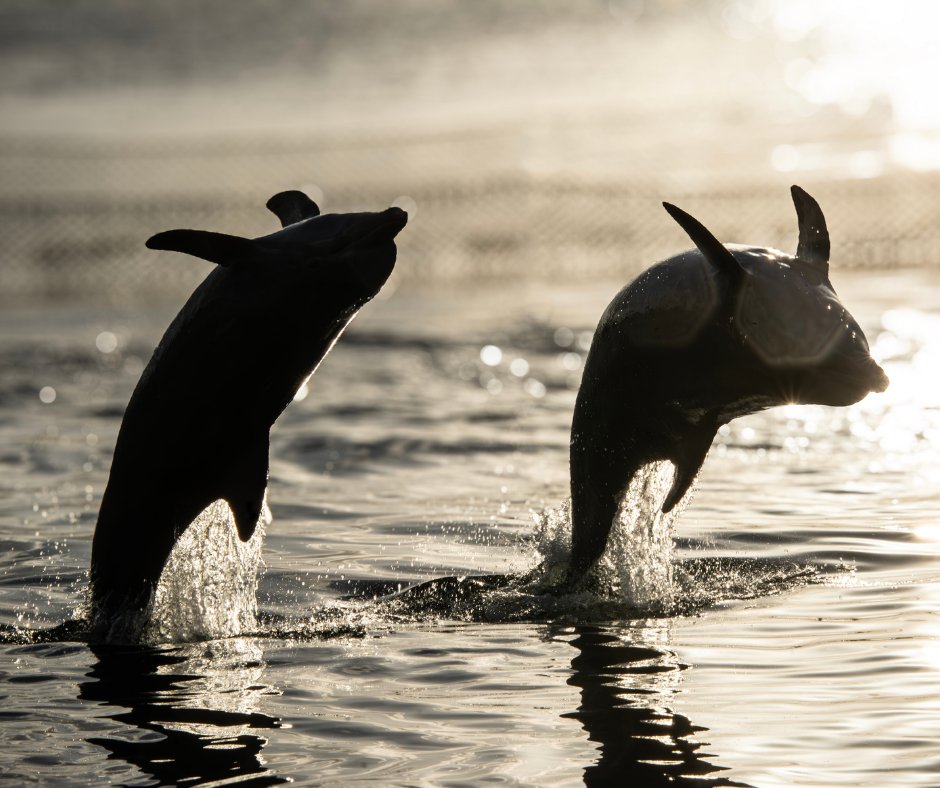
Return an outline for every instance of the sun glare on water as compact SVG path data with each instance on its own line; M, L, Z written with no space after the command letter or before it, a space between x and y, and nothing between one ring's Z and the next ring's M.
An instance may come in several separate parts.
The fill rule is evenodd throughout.
M875 132L882 142L846 152L840 158L839 167L855 178L875 177L891 166L917 171L940 170L940 101L935 88L936 76L940 71L940 49L937 45L937 32L940 28L940 3L924 0L903 0L892 4L871 0L771 0L763 5L742 3L732 6L732 28L768 22L778 43L778 56L783 62L785 82L814 109L834 109L858 125L858 133ZM771 164L780 171L814 170L832 162L833 153L815 143L793 144L780 144L771 155Z
M870 437L877 442L880 458L874 471L903 475L913 503L919 509L917 516L911 515L913 533L920 540L931 545L931 549L940 549L940 523L931 513L934 506L919 503L933 500L940 489L940 390L937 371L940 367L940 316L913 308L895 308L882 315L883 330L872 344L873 355L882 363L891 381L887 390L877 396L867 398L856 406L859 421L870 427Z

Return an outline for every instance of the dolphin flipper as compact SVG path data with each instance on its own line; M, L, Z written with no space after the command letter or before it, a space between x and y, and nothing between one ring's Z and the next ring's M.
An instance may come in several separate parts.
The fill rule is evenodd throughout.
M319 215L320 211L315 202L302 192L293 190L278 193L271 197L265 205L281 222L283 228L290 225Z
M703 426L692 433L684 436L675 448L675 454L669 458L676 468L672 486L662 505L661 511L668 514L684 497L694 482L699 472L716 434L717 430L713 425Z
M147 240L146 245L149 249L175 251L191 255L225 267L248 261L258 256L258 248L253 240L215 232L186 229L178 229L158 233Z
M269 470L269 440L267 434L244 446L241 455L236 461L223 485L222 497L227 501L233 513L237 530L241 541L246 542L252 537L262 511Z

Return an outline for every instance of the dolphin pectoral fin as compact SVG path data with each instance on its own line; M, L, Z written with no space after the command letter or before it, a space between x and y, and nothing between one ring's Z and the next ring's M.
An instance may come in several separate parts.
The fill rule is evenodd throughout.
M676 466L674 480L671 488L662 505L661 511L665 514L671 511L675 506L686 494L693 483L701 466L700 462L698 465L687 465L681 464Z
M264 495L263 489L261 494L250 499L243 496L234 501L226 497L234 516L236 527L241 542L247 542L253 535L262 511Z
M710 263L737 282L745 273L732 254L703 224L686 212L674 205L663 201L663 206L670 215L688 235L695 245Z
M248 541L253 535L261 514L267 485L269 468L268 453L268 438L266 434L263 439L256 442L245 450L227 480L226 489L222 497L227 501L233 513L239 537L244 542Z
M178 229L158 233L147 240L146 245L149 249L175 251L191 255L225 267L248 261L257 256L258 251L254 241L241 237L206 231L183 229Z
M293 190L278 193L271 197L266 204L267 208L278 217L283 227L320 215L320 211L315 202L302 192Z
M685 496L694 482L700 470L717 430L710 427L704 427L685 438L677 448L677 452L671 459L675 466L675 471L673 483L662 505L661 511L668 514Z
M824 215L816 200L798 186L792 185L791 194L797 214L799 231L799 237L796 257L820 270L824 275L828 275L828 265L830 254L830 239Z

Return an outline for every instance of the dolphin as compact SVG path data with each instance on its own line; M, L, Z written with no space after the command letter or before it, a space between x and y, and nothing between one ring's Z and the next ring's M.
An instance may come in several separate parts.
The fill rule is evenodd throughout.
M315 203L299 191L277 193L266 205L282 223L282 230L254 239L184 228L156 234L147 241L148 248L186 253L217 264L191 296L166 331L133 392L122 421L94 535L90 571L91 621L105 629L121 616L149 611L160 575L176 541L203 509L220 498L230 505L240 539L249 540L260 517L268 478L269 430L359 309L377 294L393 270L397 253L394 239L407 223L407 213L395 207L380 212L321 215Z
M624 492L635 473L650 461L669 460L674 467L674 480L661 508L667 513L687 494L697 475L719 427L740 416L790 402L846 406L888 386L887 376L870 355L868 342L859 325L840 302L829 279L830 241L826 221L816 200L796 185L790 191L797 212L799 238L795 257L772 248L722 244L702 223L672 204L663 205L697 247L653 265L616 295L599 321L586 362L572 420L570 451L572 550L568 579L575 584L603 554Z

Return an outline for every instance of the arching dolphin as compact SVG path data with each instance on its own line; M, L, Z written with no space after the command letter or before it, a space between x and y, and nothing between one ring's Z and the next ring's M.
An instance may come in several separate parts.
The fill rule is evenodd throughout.
M375 296L393 270L396 257L395 237L407 223L407 213L395 207L376 213L319 215L317 206L301 192L286 192L273 196L266 206L281 220L284 229L256 240L197 230L171 230L149 238L148 248L184 252L218 264L192 295L161 339L128 404L116 443L109 481L102 501L93 542L90 576L92 618L98 627L106 627L121 614L148 610L171 547L194 519L209 503L222 498L230 504L241 540L250 538L258 521L268 477L269 429L363 304Z
M796 257L769 248L721 244L699 221L667 202L663 205L698 247L654 265L617 294L600 319L586 362L573 417L570 446L572 549L569 579L575 582L603 554L622 496L635 472L651 461L668 460L676 467L673 484L661 508L667 513L688 493L719 427L737 417L784 403L849 405L887 386L887 376L871 357L865 335L838 299L828 277L830 242L825 220L816 200L795 185L791 189L800 227Z

